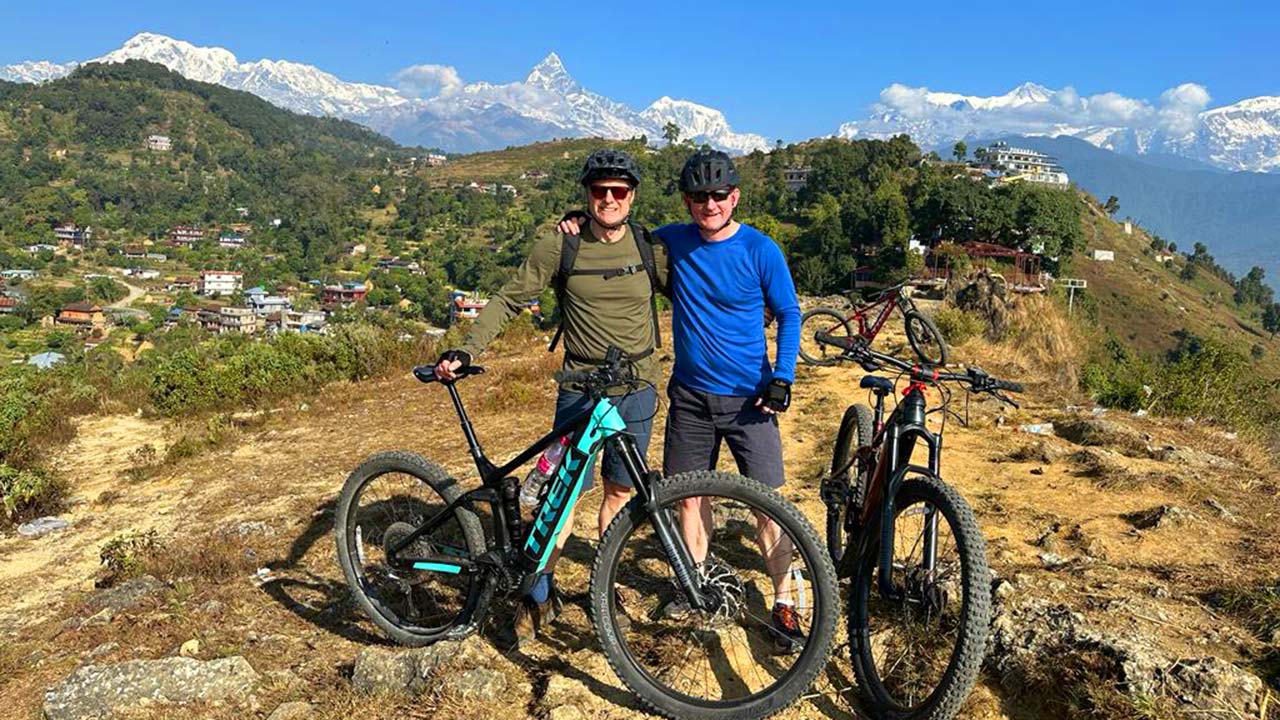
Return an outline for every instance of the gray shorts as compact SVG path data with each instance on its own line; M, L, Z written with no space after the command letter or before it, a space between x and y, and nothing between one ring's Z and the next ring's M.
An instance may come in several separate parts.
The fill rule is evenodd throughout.
M626 432L634 436L639 453L642 457L647 454L652 428L652 422L656 406L656 392L651 388L645 387L624 397L613 399L626 425ZM594 403L589 396L561 389L557 397L554 425L558 426L592 407ZM603 449L603 475L609 482L628 488L632 488L632 482L622 458L617 455L610 445ZM582 492L589 490L594 484L596 454L589 459Z
M664 445L663 474L669 476L684 472L714 469L718 463L721 440L725 441L736 462L740 473L775 489L783 485L785 478L782 457L781 439L776 416L766 414L755 406L755 398L718 395L695 390L680 383L673 378L668 385L669 409Z

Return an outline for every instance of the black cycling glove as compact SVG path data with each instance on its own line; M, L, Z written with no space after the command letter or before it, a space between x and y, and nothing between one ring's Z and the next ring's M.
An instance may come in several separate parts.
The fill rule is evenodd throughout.
M776 412L784 412L790 407L792 382L779 378L775 378L768 383L759 397L762 406Z

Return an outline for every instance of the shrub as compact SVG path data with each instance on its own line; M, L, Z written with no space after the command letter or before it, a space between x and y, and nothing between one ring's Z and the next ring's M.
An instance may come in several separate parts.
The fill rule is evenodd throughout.
M952 307L944 307L935 312L932 319L945 340L950 345L961 345L970 339L983 333L985 329L985 322L977 315Z
M104 574L97 583L101 587L109 587L140 574L144 565L161 551L161 545L155 530L149 530L145 532L130 532L113 538L103 545L100 551L101 564L104 568Z
M3 520L5 524L15 524L31 518L54 513L62 509L67 490L67 484L59 477L38 468L30 469L21 469L5 464L0 464L0 496L3 500L4 515Z

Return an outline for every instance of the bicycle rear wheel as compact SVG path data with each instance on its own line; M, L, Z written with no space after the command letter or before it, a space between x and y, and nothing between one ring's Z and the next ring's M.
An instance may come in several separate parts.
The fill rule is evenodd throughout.
M904 313L906 335L913 350L923 363L935 365L945 365L948 361L948 347L941 333L928 317L916 310L912 309Z
M874 716L910 720L950 720L959 712L976 681L984 656L990 620L990 577L983 538L972 511L956 491L934 476L906 480L895 497L895 533L891 580L901 597L891 600L881 595L877 580L879 552L874 548L863 558L853 578L848 607L848 628L853 666L863 697ZM936 525L936 550L932 570L926 561L926 529Z
M413 569L388 561L388 550L462 494L453 481L440 467L411 452L384 452L368 458L348 477L338 502L335 525L339 561L347 583L364 613L393 640L404 645L421 646L443 639L456 639L471 633L484 618L493 589L484 576L447 571L447 565L437 569ZM473 559L486 551L482 525L474 513L458 508L439 528L415 541L406 550L411 556L444 555Z
M837 337L846 338L854 334L846 318L836 310L825 308L816 308L805 313L801 319L799 355L806 364L817 366L833 365L843 352L837 348L817 342L815 335L819 332L824 332Z
M705 471L680 474L659 482L652 489L660 512L671 518L677 541L688 545L695 559L704 558L697 571L719 602L714 610L691 610L676 580L648 509L637 497L616 517L604 535L591 577L591 608L596 631L609 662L622 681L652 709L669 717L697 720L763 718L786 707L808 688L827 661L834 639L839 603L834 567L814 529L796 507L765 486L739 475ZM707 504L712 520L708 526L696 506L681 523L684 500ZM686 541L697 529L711 527L703 554Z

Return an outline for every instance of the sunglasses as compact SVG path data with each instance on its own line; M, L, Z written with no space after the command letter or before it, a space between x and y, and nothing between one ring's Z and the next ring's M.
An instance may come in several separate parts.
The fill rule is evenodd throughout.
M624 201L631 195L632 188L624 186L609 186L591 185L590 190L591 196L596 200L604 200L611 192L614 201Z
M723 202L729 198L732 193L732 188L726 189L710 191L693 191L685 193L685 196L693 202L697 204L705 203L709 198L717 202Z

